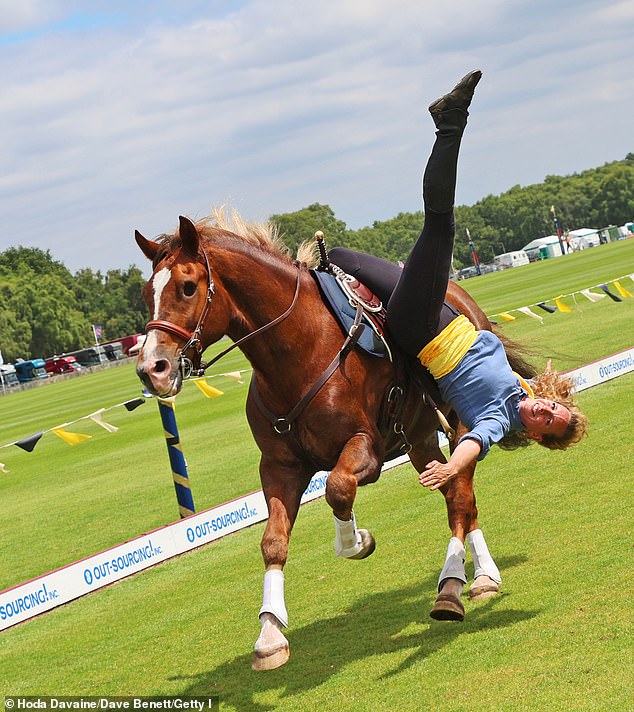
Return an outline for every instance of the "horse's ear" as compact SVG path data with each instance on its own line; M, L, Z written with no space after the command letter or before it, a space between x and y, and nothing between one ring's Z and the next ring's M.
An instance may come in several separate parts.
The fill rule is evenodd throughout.
M183 250L191 257L195 257L198 255L199 247L199 236L196 228L193 222L188 218L180 215L179 220L179 233Z
M153 261L157 255L160 248L160 244L147 239L137 230L135 230L135 239L139 247L145 256L151 261Z

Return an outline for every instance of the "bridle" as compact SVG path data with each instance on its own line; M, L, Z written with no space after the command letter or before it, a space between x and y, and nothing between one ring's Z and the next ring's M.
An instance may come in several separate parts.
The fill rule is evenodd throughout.
M206 363L202 361L203 345L200 337L205 324L215 291L215 286L207 253L203 248L202 251L207 272L207 286L205 302L193 333L176 324L165 320L152 320L148 322L145 329L146 333L152 330L161 330L185 341L179 353L179 368L182 379L185 380L191 377L203 377L206 370L234 349L280 323L290 315L296 305L299 295L301 271L297 263L297 276L294 296L290 305L286 311L271 321L239 339ZM199 364L197 369L194 365L194 361L187 357L186 352L192 348L195 352L194 360Z

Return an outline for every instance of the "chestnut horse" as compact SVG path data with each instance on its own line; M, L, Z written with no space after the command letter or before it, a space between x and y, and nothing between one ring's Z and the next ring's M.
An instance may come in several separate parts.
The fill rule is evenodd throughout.
M253 668L260 670L276 668L289 660L289 644L281 629L289 624L284 597L284 573L290 536L302 495L315 471L330 470L325 497L334 514L336 555L361 559L374 551L374 539L367 530L357 528L353 508L357 487L378 480L384 460L398 452L401 442L394 430L381 432L379 424L386 407L386 396L395 380L395 366L389 359L377 359L354 347L339 361L333 361L345 339L339 325L324 304L306 263L292 260L268 227L240 224L232 233L222 214L195 224L181 216L178 233L151 241L136 232L136 243L153 264L153 275L143 291L151 315L146 340L138 356L137 373L151 393L164 397L177 394L191 369L200 369L202 351L227 334L239 346L254 369L246 409L248 422L261 453L260 479L270 515L260 544L265 566L260 635L255 645ZM432 617L443 620L463 620L464 609L460 596L465 578L465 538L469 543L476 571L470 595L495 595L500 578L478 526L472 471L454 479L443 487L452 535ZM430 460L446 461L438 445L438 417L432 408L422 402L420 389L412 387L404 395L399 421L411 447L409 458L419 473ZM489 321L472 299L458 286L450 282L446 299L481 329L491 329ZM318 375L335 362L334 372L295 418L286 417L304 397ZM456 442L464 430L448 406L440 407L457 432Z

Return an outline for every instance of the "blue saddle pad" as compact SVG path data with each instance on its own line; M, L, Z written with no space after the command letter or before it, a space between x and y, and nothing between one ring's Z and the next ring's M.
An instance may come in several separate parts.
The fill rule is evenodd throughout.
M356 314L356 308L352 306L333 275L322 271L311 270L312 275L316 281L326 304L337 320L344 334L348 334ZM361 321L366 325L356 345L370 355L375 357L384 358L389 356L387 349L381 338L377 335L368 319L364 313Z

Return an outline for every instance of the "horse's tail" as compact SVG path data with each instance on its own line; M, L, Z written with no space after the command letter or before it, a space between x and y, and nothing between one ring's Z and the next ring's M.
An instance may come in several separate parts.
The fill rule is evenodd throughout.
M493 327L493 331L501 341L504 347L511 369L521 376L526 379L534 378L538 373L537 368L527 360L531 355L535 355L534 351L522 344L509 338L505 335L500 330Z

